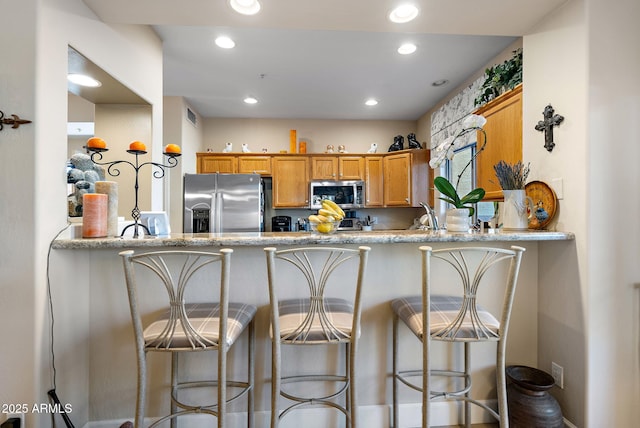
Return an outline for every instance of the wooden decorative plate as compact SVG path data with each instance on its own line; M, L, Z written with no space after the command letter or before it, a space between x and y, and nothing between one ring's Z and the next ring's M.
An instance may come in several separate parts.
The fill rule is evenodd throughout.
M543 229L549 224L556 214L557 206L557 198L552 188L547 184L541 181L533 181L526 184L525 189L526 195L532 198L534 208L534 212L529 222L528 227L531 229Z

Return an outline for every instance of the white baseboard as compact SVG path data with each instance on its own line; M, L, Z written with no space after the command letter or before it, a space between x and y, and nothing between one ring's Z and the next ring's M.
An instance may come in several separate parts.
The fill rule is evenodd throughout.
M325 408L307 408L297 410L286 416L280 423L280 428L323 428L344 427L344 416L340 412ZM370 405L359 407L359 425L368 428L391 428L391 405ZM437 402L431 404L431 424L436 426L443 425L454 425L461 423L462 403L453 403ZM399 428L413 428L421 426L421 405L417 403L399 405ZM189 415L181 418L181 420L189 420L188 424L181 424L190 428L210 428L213 417L206 415ZM83 428L116 428L129 419L124 419L88 422ZM242 428L246 426L246 413L229 413L228 418L228 428ZM486 412L476 406L472 406L472 423L484 423L495 421ZM254 414L256 428L268 428L270 421L270 413L266 411L259 411ZM567 422L567 428L576 428Z

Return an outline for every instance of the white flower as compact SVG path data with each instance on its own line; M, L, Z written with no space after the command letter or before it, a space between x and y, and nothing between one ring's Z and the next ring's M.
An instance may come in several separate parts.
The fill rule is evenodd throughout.
M452 135L444 140L432 150L432 157L429 163L432 168L436 168L440 166L445 159L451 159L453 155L453 143L456 141Z
M485 125L487 121L486 118L481 115L479 115L471 114L464 119L462 123L462 128L481 128Z

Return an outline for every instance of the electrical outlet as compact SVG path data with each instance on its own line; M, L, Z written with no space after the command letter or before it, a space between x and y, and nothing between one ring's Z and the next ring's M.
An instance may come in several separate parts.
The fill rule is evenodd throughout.
M563 367L554 362L552 362L551 367L552 376L554 380L555 386L556 384L559 388L563 389Z

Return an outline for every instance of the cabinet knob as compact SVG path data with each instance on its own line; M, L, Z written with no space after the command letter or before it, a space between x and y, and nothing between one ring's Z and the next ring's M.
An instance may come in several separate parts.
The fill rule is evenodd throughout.
M405 200L408 204L409 202L409 198L405 198Z

